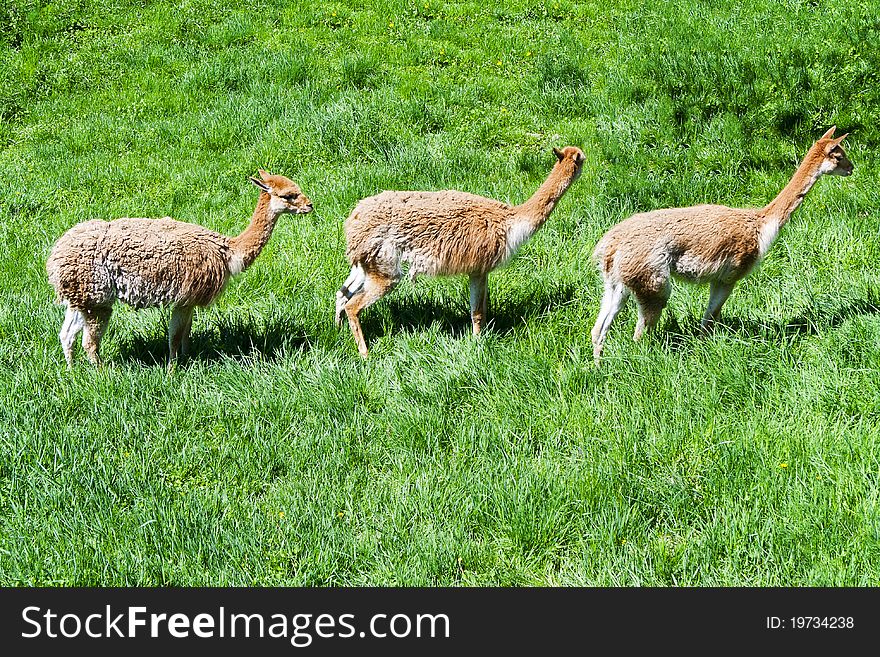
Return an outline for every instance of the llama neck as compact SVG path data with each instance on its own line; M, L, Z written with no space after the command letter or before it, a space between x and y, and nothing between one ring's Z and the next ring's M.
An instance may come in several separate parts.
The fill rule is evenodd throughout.
M249 224L243 232L229 241L233 256L240 259L241 265L239 271L243 271L249 267L259 255L263 248L268 243L280 213L274 212L270 207L271 196L265 192L261 192L260 197Z
M770 204L765 207L764 215L771 221L775 223L780 227L786 223L794 212L800 205L806 195L821 175L820 165L822 160L812 157L812 153L806 156L790 181Z
M518 225L522 225L522 230L526 233L525 238L529 237L543 225L549 217L558 202L578 175L578 169L571 160L563 160L556 164L545 181L528 200L516 207L515 221Z

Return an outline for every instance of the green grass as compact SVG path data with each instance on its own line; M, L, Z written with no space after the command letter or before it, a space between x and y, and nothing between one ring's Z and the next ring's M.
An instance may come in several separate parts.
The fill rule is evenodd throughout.
M860 586L880 584L880 293L877 178L880 173L880 9L856 0L796 2L507 2L404 1L307 3L257 0L238 10L204 0L11 0L0 11L0 585L531 585ZM108 366L66 368L57 337L62 319L43 269L51 244L71 225L91 217L170 216L232 234L243 229L257 199L248 179L260 166L295 179L316 205L311 216L283 218L264 253L213 307L195 313L192 359L168 375L165 370L167 311L117 307L101 349ZM550 148L571 143L587 152L586 168L544 227L507 267L490 275L492 326L478 339L470 335L464 278L408 281L363 314L371 358L362 363L349 333L333 326L333 296L348 273L341 224L358 199L385 189L455 188L520 203L542 182L554 160ZM712 336L696 331L707 289L678 284L655 336L635 345L633 306L621 313L610 334L602 369L593 368L589 333L602 291L589 254L602 232L635 211L705 202L762 206L781 189L812 142L832 124L852 134L845 144L856 173L819 181L758 270L736 288Z

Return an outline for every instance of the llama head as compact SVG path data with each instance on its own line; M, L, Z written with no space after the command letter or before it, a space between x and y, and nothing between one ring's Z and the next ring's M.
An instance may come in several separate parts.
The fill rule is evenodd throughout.
M293 181L283 176L271 174L263 169L258 169L262 181L250 176L249 180L262 191L270 195L270 209L277 214L285 213L300 214L305 214L313 211L313 206L310 200Z
M817 157L821 157L822 159L819 169L821 173L830 175L849 176L853 170L853 165L846 155L841 145L842 141L848 136L848 133L836 138L833 137L836 126L832 126L816 143L814 147Z
M567 146L561 149L554 147L553 152L558 160L558 164L568 164L572 167L571 174L576 179L580 174L585 158L584 153L578 148L574 146Z

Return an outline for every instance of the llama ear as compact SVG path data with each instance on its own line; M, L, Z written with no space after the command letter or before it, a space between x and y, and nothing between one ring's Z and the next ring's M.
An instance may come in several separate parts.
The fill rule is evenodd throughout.
M564 157L564 156L563 152L559 149L555 147L553 147L553 152L560 162Z
M269 193L270 189L268 185L261 181L253 177L249 177L250 182L256 186L263 191Z
M836 126L832 126L822 137L822 139L831 139L836 129Z

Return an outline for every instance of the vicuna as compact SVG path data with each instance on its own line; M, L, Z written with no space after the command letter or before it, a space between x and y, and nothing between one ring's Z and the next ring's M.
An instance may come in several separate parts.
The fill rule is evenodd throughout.
M219 296L232 276L241 273L251 265L269 240L279 215L286 213L302 214L312 211L312 203L291 180L279 175L273 175L260 169L261 180L249 178L261 193L248 227L238 236L228 237L201 226L170 219L122 218L111 221L93 220L77 224L61 236L54 245L46 265L49 281L56 291L58 302L67 306L64 322L59 336L67 363L72 366L74 343L79 332L83 331L82 345L91 361L99 365L99 347L116 299L136 308L171 305L173 310L169 328L169 369L180 351L186 354L194 307L209 305Z
M336 322L340 327L346 315L361 356L367 357L368 351L359 320L359 313L392 290L403 276L401 265L407 264L409 277L467 274L469 278L471 317L474 334L479 334L487 314L487 275L510 258L545 222L562 196L580 173L585 158L581 150L572 145L561 150L553 148L557 161L548 177L531 198L519 205L512 206L500 201L453 190L431 192L411 191L387 191L360 201L346 220L344 227L347 243L346 255L352 266L350 274L336 295Z
M854 168L840 145L847 134L834 138L834 126L811 147L788 184L766 207L754 209L738 209L715 205L701 205L685 208L663 209L633 215L607 231L597 244L593 254L603 280L604 292L599 313L592 331L594 359L598 364L609 328L614 318L631 294L635 295L638 306L638 319L633 338L638 341L645 331L655 326L671 294L670 276L690 282L710 284L709 303L702 320L704 328L717 320L722 306L738 281L747 275L764 257L780 231L822 174L849 176Z

